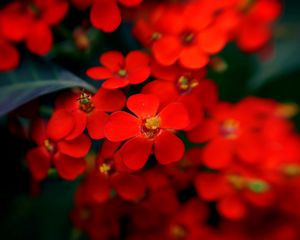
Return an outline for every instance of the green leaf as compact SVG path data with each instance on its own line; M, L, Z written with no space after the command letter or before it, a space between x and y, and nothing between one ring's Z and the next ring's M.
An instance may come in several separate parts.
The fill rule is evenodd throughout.
M30 56L26 56L21 63L19 68L13 71L6 73L1 73L0 76L0 116L5 114L30 101L40 96L64 89L76 87L80 87L95 93L95 88L70 72L49 62L47 62L40 58Z
M269 82L285 76L299 69L300 65L300 55L298 54L299 44L299 38L297 39L287 39L283 41L275 43L274 57L269 60L265 62L258 62L257 70L249 81L249 86L250 90L256 90L264 85Z

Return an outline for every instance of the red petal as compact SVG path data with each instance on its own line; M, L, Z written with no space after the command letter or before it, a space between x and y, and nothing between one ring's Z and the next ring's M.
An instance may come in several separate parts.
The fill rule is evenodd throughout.
M217 200L231 193L231 190L229 184L228 184L226 179L223 175L215 173L200 173L195 179L195 185L197 192L202 199L210 201Z
M51 49L53 42L52 34L50 29L48 25L47 26L44 22L40 21L41 22L37 22L32 26L27 38L26 45L29 50L33 53L39 55L44 55L48 53Z
M194 69L198 69L203 67L208 63L209 59L207 55L200 49L199 50L199 46L194 47L186 48L181 52L180 57L180 64L183 66L187 68Z
M249 23L242 28L238 37L238 41L237 43L240 48L245 51L249 51L250 52L255 51L262 47L270 40L271 36L271 30L267 26L255 24L251 24Z
M41 180L47 177L48 175L48 171L51 165L51 157L50 155L44 147L38 147L30 150L27 154L26 158L28 166L33 176L36 180Z
M206 120L202 122L201 122L198 126L187 133L187 136L190 141L196 143L202 143L210 140L218 136L219 132L219 125L216 121L210 120Z
M111 112L115 111L120 110L125 106L126 97L122 91L118 90L110 90L102 88L100 88L97 93L93 96L92 100L96 107L98 111L99 110L106 112Z
M128 80L130 84L138 84L143 82L147 80L151 73L150 67L145 67L137 69L136 70L132 72L128 72Z
M140 177L129 174L119 173L115 173L111 178L111 182L113 186L117 192L123 199L128 200L137 200L137 199L142 197L145 193L145 185L141 178Z
M168 104L165 108L163 108L161 112L158 114L161 120L161 128L174 129L182 129L188 126L190 122L189 117L189 115L186 108L185 107L182 103L176 102L178 103L172 103Z
M121 52L115 51L108 51L101 55L99 60L102 65L111 70L115 72L116 71L117 71L125 64L125 60L123 55Z
M47 5L49 6L45 6L46 8L43 12L43 20L47 22L50 25L54 25L60 22L64 18L68 11L68 3L64 1L56 0L58 1L50 1Z
M114 154L121 144L121 142L112 142L108 140L104 140L104 142L103 142L99 156L99 157L104 159L107 158L112 158Z
M110 196L110 188L111 190L109 179L107 177L97 173L98 174L93 174L87 177L87 181L85 183L86 189L87 193L86 191L87 196L92 203L102 203L108 200Z
M153 44L152 50L155 57L158 62L163 65L171 65L175 63L179 57L181 50L181 46L178 39L174 37L163 37L157 41Z
M163 81L159 80L155 80L150 82L142 88L142 93L147 94L152 94L156 95L159 99L162 106L164 106L169 103L178 99L179 95L178 91L174 83L172 82Z
M38 118L34 120L31 127L31 136L34 141L39 145L43 145L45 140L48 138L47 133L47 122L40 118Z
M106 32L112 32L117 29L121 22L121 14L117 4L116 0L95 0L93 3L90 15L90 19L94 27L95 27Z
M127 106L129 110L133 112L134 114L140 118L145 119L145 118L154 117L156 114L159 106L159 102L158 98L154 95L146 94L136 94L129 97L127 102Z
M107 80L102 84L103 89L104 88L109 89L116 89L124 87L128 85L129 84L129 80L126 78L111 78Z
M130 72L134 72L140 68L144 68L144 67L149 65L149 56L145 53L141 51L135 50L136 51L132 51L126 56L125 63L126 70Z
M226 167L232 162L233 158L232 147L232 143L228 140L221 139L217 139L208 143L205 147L203 153L203 161L206 165L207 166L213 169L221 169Z
M0 38L0 71L8 71L13 69L16 68L19 63L20 56L15 46L7 42Z
M33 22L33 18L29 15L24 12L22 6L21 2L15 2L8 4L1 12L1 19L0 24L1 34L6 38L13 41L23 41L26 37L27 36Z
M247 209L246 208L243 202L235 196L230 196L232 197L228 197L220 201L217 205L217 207L221 215L232 220L240 220L245 217Z
M71 0L72 4L77 8L81 10L85 10L86 9L91 5L94 0Z
M118 152L120 155L123 161L128 168L134 170L140 170L144 166L147 161L152 149L152 142L142 137L135 137L135 138L128 140L121 148Z
M104 129L105 125L108 121L109 117L109 115L101 111L95 110L93 110L88 117L87 128L89 135L92 139L99 139L104 138Z
M162 164L167 164L169 163L178 161L183 157L185 149L184 145L182 141L182 140L172 133L168 131L163 130L156 138L154 144L154 153L157 160L159 162Z
M119 142L138 135L140 134L140 122L137 118L130 114L129 113L120 111L121 112L116 112L111 115L108 122L105 127L104 132L105 137L114 142Z
M100 80L107 79L113 77L113 73L109 70L103 67L91 67L93 68L89 68L86 73L89 77L95 80Z
M83 157L87 154L89 150L91 145L91 141L90 140L86 135L83 134L78 137L72 140L66 141L59 141L57 145L58 145L58 149L60 152L72 157L76 158L80 158Z
M78 176L84 172L86 166L86 162L81 158L73 158L63 154L57 153L54 157L54 162L55 168L56 168L59 175L63 178L67 180L73 180L78 177Z
M72 130L67 136L65 139L67 140L71 140L77 137L83 133L87 125L87 114L79 109L72 112L71 113L73 117L74 122L74 126Z
M47 131L48 137L56 141L65 137L71 132L75 125L75 122L71 113L63 109L62 109L55 111L51 117L48 123Z
M136 6L140 4L142 1L143 0L119 0L119 2L125 6L130 7Z
M223 49L227 42L227 38L224 32L223 33L220 29L214 28L209 28L198 35L198 40L199 44L206 53L213 54L220 52Z

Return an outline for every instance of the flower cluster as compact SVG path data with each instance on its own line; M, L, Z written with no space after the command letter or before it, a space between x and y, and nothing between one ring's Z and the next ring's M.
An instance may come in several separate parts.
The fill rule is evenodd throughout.
M37 146L27 152L26 162L34 180L39 181L47 178L49 170L55 169L60 177L66 180L72 180L80 176L82 180L76 192L75 203L71 216L75 228L88 234L91 239L175 239L196 240L200 239L219 240L281 239L299 240L300 214L297 206L300 195L295 189L300 188L300 139L291 120L298 110L294 104L282 104L274 100L255 97L246 97L236 103L225 102L219 99L218 87L214 80L208 78L213 56L219 53L232 41L243 52L256 52L269 44L272 39L272 24L280 15L282 6L278 0L214 0L158 1L124 0L72 0L71 4L81 10L90 10L90 21L94 27L105 32L111 32L117 29L123 19L133 22L132 33L146 49L131 51L125 54L115 50L101 53L98 64L86 70L86 75L100 86L96 92L76 89L61 93L56 99L53 113L48 121L38 118L31 121L31 136ZM15 1L1 10L0 25L0 71L16 66L19 56L12 43L25 42L28 49L35 54L43 55L49 52L53 43L50 27L60 22L67 12L69 4L63 0L53 0L43 1L34 0L22 2Z

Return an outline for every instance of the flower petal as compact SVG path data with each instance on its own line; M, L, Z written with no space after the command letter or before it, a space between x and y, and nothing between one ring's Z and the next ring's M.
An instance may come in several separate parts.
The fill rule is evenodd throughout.
M109 119L109 115L102 111L97 110L93 110L90 114L88 118L87 124L87 128L89 135L92 139L99 139L104 138L104 128Z
M132 115L126 112L119 111L114 113L110 116L109 120L105 127L104 132L105 137L109 139L110 141L117 142L122 141L140 134L140 123L139 119L138 119Z
M64 154L75 158L79 158L83 157L87 154L89 150L91 145L91 141L90 140L86 135L83 134L78 137L72 140L66 141L67 140L59 141L57 145L60 152Z
M207 144L204 149L203 152L203 161L206 165L207 166L213 169L221 169L227 167L232 161L233 157L232 148L232 144L230 140L222 139L215 139Z
M168 131L163 130L156 138L154 144L154 153L157 160L159 162L162 164L167 164L169 163L178 161L183 157L185 149L184 145L182 141L182 140L172 133Z
M209 61L208 55L203 52L198 46L194 47L186 48L181 52L180 57L180 64L185 67L187 68L194 69L198 69L204 67Z
M222 215L226 218L233 220L240 220L245 217L247 209L246 208L245 204L236 196L231 196L221 200L217 205L217 208L221 215Z
M111 112L115 111L120 110L125 106L126 97L122 91L118 90L110 90L102 88L101 87L93 97L92 100L96 107L98 111L99 110L106 112Z
M153 54L155 58L160 64L165 65L171 65L175 63L179 57L181 50L181 46L178 39L175 37L171 37L167 36L169 37L163 37L154 43L152 48Z
M111 78L106 80L102 85L103 88L108 89L116 89L124 87L128 85L129 84L129 80L128 79L124 77L125 78Z
M133 51L132 51L126 56L125 63L126 70L130 72L133 72L140 68L142 68L148 65L150 60L148 55L145 53L141 51L137 50Z
M182 103L177 102L175 103L171 103L161 110L162 111L158 114L161 120L161 128L176 129L183 129L189 125L190 121L188 112L186 108Z
M8 42L0 38L0 71L8 71L13 69L16 68L19 63L20 57L19 53L16 47Z
M123 173L115 173L111 178L111 182L113 186L117 192L123 199L128 200L137 200L137 199L142 197L145 193L145 185L141 178L137 176L129 174Z
M119 155L120 153L121 158L126 166L130 169L135 170L140 170L144 166L148 159L151 152L153 143L147 139L142 137L136 137L134 138L129 140L125 143L124 144L118 152Z
M90 17L91 22L93 26L105 32L112 32L117 29L121 22L121 14L117 4L116 0L95 0L93 3L91 10Z
M158 98L154 95L148 94L136 94L129 97L127 102L127 106L129 110L133 112L136 116L143 119L156 116L157 111L159 106L159 102Z
M59 175L63 178L67 180L73 180L78 177L78 176L84 172L86 166L86 162L81 158L73 158L69 156L63 154L57 153L54 157L54 162L55 168L56 168Z
M111 78L113 75L113 73L109 70L103 67L91 67L93 68L89 68L86 73L89 77L95 80L101 80Z
M30 150L29 151L26 156L26 160L29 168L34 179L38 180L42 180L48 176L48 170L50 169L51 163L51 157L50 155L44 147L38 147Z
M51 117L48 123L47 129L47 133L48 137L56 141L65 137L71 132L75 125L75 122L71 113L66 110L62 109L58 109L60 110L55 111Z
M117 71L125 64L125 60L123 55L121 52L115 51L110 51L106 52L101 55L99 60L102 65L111 70L115 72L116 71Z
M33 53L42 56L47 54L51 49L53 42L52 32L51 31L49 27L45 22L40 21L38 22L37 22L32 26L27 38L26 45L29 50Z
M102 203L108 200L110 195L110 189L111 189L109 180L106 176L96 173L98 174L92 174L88 176L86 181L85 184L87 197L91 203Z

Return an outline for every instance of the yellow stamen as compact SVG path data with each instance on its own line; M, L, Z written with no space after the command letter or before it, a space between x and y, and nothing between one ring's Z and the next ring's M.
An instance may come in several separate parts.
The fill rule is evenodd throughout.
M111 168L108 164L104 163L99 167L99 171L102 173L107 175L111 169Z
M155 130L159 128L160 128L160 118L158 117L153 117L146 119L145 123L145 127L150 130Z

